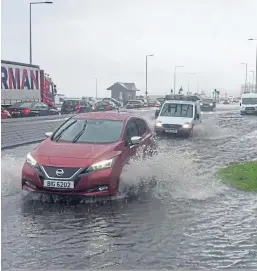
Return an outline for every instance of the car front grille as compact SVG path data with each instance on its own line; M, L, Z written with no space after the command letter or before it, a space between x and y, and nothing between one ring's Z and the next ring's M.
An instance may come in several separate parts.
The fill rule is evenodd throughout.
M183 125L171 124L163 124L163 126L162 124L163 128L168 129L175 129L176 130L181 128L182 126Z
M245 110L255 110L255 108L253 107L246 107Z
M47 176L51 178L62 179L68 179L70 178L77 173L80 169L81 168L76 168L58 167L46 166L42 166L43 171L45 172ZM59 169L60 172L61 171L63 171L63 174L57 174Z

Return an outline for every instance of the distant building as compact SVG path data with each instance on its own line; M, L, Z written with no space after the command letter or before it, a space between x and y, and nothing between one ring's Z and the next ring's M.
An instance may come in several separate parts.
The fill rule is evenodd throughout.
M136 89L135 83L127 83L117 82L108 88L107 89L107 90L111 90L111 97L119 101L123 102L123 104L126 104L129 100L133 100L136 99L136 92L141 90Z

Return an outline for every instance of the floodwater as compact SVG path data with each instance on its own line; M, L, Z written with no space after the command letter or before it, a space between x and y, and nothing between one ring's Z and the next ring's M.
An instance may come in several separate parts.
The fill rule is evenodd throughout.
M221 184L214 175L217 169L227 164L257 158L257 122L255 116L240 116L238 106L220 105L216 112L204 114L203 124L196 129L191 139L162 138L159 142L159 155L148 160L134 162L125 169L122 175L122 185L133 192L111 202L103 203L92 203L88 202L76 203L51 202L27 195L21 191L20 178L20 171L26 155L35 145L2 151L2 269L86 269L170 269L174 268L195 269L242 269L257 270L257 236L256 229L257 199L255 194L240 192ZM153 111L145 116L152 125ZM155 187L151 184L155 181Z

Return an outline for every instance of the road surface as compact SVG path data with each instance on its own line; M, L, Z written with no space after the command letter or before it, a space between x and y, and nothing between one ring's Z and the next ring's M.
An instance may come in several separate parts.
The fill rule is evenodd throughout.
M256 194L240 192L221 184L214 174L218 168L226 164L257 158L257 124L256 117L248 116L240 116L238 106L222 105L213 113L204 113L203 126L195 129L193 138L187 139L160 139L160 153L152 159L131 164L124 172L122 178L124 184L133 188L134 194L106 204L83 202L78 204L57 201L53 203L46 198L42 200L22 193L20 185L20 171L26 155L35 145L30 145L8 150L2 151L2 268L23 269L94 269L98 268L115 269L171 269L175 268L186 269L242 269L257 270L257 240L256 225L257 201ZM152 125L152 113L148 112L144 115ZM158 184L151 189L149 184L154 178ZM141 179L145 184L143 188L137 188Z

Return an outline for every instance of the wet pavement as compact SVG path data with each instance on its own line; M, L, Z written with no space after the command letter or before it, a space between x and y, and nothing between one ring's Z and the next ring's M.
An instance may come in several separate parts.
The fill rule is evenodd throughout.
M51 202L46 198L42 200L28 195L21 191L20 182L20 171L26 155L35 145L25 146L15 149L2 151L2 269L35 269L112 269L170 269L174 268L195 269L242 269L257 270L257 201L256 194L240 192L221 184L214 175L217 169L227 164L257 158L257 118L253 116L240 116L238 106L230 105L220 105L214 113L204 113L203 125L195 129L192 139L161 139L159 143L159 155L146 161L136 161L123 171L122 181L125 186L133 187L133 195L126 195L110 203L95 203L85 202L77 204L73 203ZM147 113L146 117L152 125L152 113ZM154 187L149 185L154 178L158 184ZM144 186L138 186L143 180Z

